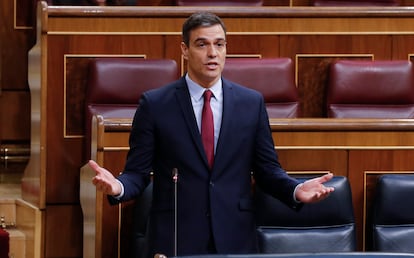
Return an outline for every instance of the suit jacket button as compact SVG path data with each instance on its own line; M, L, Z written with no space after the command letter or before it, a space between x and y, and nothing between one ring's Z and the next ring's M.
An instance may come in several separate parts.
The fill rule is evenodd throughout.
M210 187L214 187L214 184L211 180L209 184L210 184Z

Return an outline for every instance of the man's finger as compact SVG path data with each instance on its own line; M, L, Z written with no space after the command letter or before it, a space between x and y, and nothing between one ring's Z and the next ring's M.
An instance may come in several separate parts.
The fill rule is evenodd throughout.
M88 163L91 168L95 170L99 169L99 165L94 161L93 160L89 160L89 162Z
M332 173L327 173L329 174L326 174L318 178L318 180L320 183L324 183L332 179L333 175Z
M93 170L95 171L96 175L103 175L103 173L102 169L95 161L91 160L88 163Z

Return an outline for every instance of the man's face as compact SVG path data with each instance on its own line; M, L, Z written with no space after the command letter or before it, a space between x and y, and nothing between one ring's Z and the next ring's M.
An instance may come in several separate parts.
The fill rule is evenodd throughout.
M181 44L182 54L185 60L187 60L187 71L190 78L197 83L206 88L210 87L221 77L221 73L224 67L226 54L226 42L224 30L219 24L209 27L200 27L190 32L189 47L182 42Z

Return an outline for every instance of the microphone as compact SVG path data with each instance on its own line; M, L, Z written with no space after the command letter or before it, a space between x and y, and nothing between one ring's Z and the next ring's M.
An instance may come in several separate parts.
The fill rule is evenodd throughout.
M178 174L178 170L177 168L173 168L172 173L172 177L174 185L174 256L177 257L177 217L177 190Z

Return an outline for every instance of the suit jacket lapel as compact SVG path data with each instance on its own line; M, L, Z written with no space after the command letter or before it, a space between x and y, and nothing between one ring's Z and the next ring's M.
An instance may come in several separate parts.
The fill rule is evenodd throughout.
M231 84L227 81L223 79L223 105L222 122L220 132L216 149L216 153L214 165L214 169L220 170L220 166L225 165L223 162L229 159L226 157L228 154L228 148L231 147L227 143L233 135L234 119L233 118L235 114L235 98L233 88Z
M198 150L200 155L204 161L205 164L208 168L208 163L206 155L205 155L200 133L197 125L191 101L191 99L186 82L185 81L184 77L182 77L176 92L177 100L180 106L191 136L191 138Z

